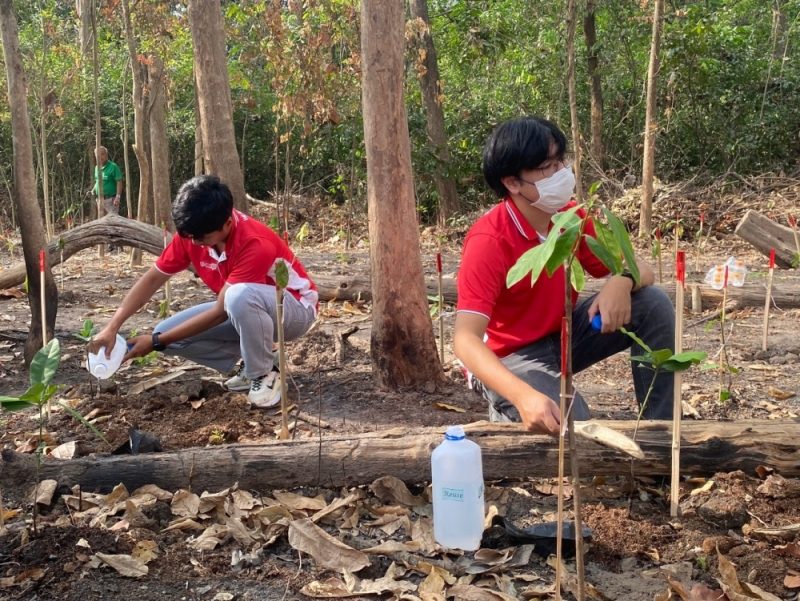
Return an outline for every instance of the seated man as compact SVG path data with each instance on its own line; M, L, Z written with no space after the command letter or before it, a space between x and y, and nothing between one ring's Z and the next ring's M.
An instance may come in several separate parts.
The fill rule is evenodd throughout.
M96 352L100 347L113 348L116 334L128 318L141 308L170 277L192 266L201 279L216 294L216 300L184 310L158 324L151 335L141 335L131 338L125 360L145 355L154 350L183 357L222 372L230 372L240 358L244 359L243 371L226 382L231 390L249 389L248 399L255 407L270 407L281 401L272 343L278 338L275 327L276 313L275 267L282 260L289 270L288 286L283 294L283 317L285 340L292 340L304 334L315 320L318 302L316 287L302 265L282 239L267 226L233 208L233 199L229 188L214 176L198 176L181 185L172 207L172 215L177 233L153 266L132 287L110 321L88 346L90 352Z
M542 243L551 232L553 214L571 206L575 179L566 157L566 137L550 120L526 116L502 123L491 133L483 152L484 178L501 200L472 226L465 239L458 277L458 298L454 337L455 354L474 377L475 388L488 400L491 420L523 422L527 430L558 434L560 423L560 328L565 309L565 272L562 266L549 277L545 270L533 284L528 276L510 288L506 287L506 274L526 251ZM670 299L660 289L653 287L653 268L637 258L641 278L638 286L630 274L609 277L600 292L576 305L573 312L573 368L576 373L632 345L631 339L617 330L623 324L653 349L674 347L674 313ZM665 372L658 376L643 415L649 419L671 419L674 376ZM576 256L587 273L594 277L608 277L608 270L582 240ZM633 378L637 400L642 403L652 380L652 371L633 365ZM590 415L583 397L575 393L574 419L586 420ZM590 324L596 313L602 317L602 331L595 331ZM590 223L583 236L595 234ZM644 351L637 346L631 350L638 355Z

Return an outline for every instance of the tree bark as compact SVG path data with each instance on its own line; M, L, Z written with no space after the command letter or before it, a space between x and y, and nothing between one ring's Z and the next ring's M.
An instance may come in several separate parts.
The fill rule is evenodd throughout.
M165 76L161 59L153 54L147 68L148 73L150 104L149 134L150 142L154 207L154 225L174 231L171 215L171 200L170 177L168 144L166 126L166 95Z
M76 4L76 8L80 22L79 39L80 51L84 61L89 57L91 50L91 44L93 44L91 21L92 9L93 0L77 0Z
M0 0L0 32L4 54L9 105L11 113L12 142L13 148L14 199L19 220L28 285L28 297L31 310L31 323L23 350L25 364L29 365L36 352L42 347L45 333L50 340L55 326L58 298L58 293L49 261L45 264L44 300L45 323L42 323L42 286L39 265L39 251L47 246L47 239L37 197L30 120L27 107L27 82L20 52L17 21L12 9L12 0Z
M734 233L751 244L763 254L769 257L770 251L774 247L776 265L785 269L793 268L792 262L798 251L793 232L790 228L780 225L754 210L748 210L737 226Z
M411 0L411 15L421 21L422 27L420 34L424 58L422 62L422 71L419 75L421 90L426 113L426 131L435 162L434 179L439 199L438 208L438 223L443 226L452 215L458 211L459 205L455 181L447 175L450 162L450 155L442 105L443 94L438 66L438 60L430 27L427 0Z
M194 51L194 65L201 124L205 168L207 173L216 175L228 185L233 195L235 208L247 212L247 203L244 182L235 141L232 106L225 48L225 32L221 9L220 0L189 0L189 14Z
M368 212L373 300L371 342L371 355L374 373L381 385L394 389L405 386L424 386L443 378L425 293L412 179L409 136L404 101L404 26L403 3L362 0L361 34L363 79L362 99L367 168Z
M642 196L640 208L639 238L649 237L652 226L652 204L654 189L655 145L657 124L656 119L656 108L657 79L659 68L659 55L663 6L663 0L654 0L653 20L651 44L646 94L646 112L644 128L644 141L642 183Z
M590 124L591 136L590 145L592 158L594 162L601 171L605 170L605 154L603 140L603 106L602 85L599 70L595 13L595 0L586 0L586 13L584 17L584 35L587 52L587 67L590 84L590 101L591 109Z
M78 485L84 490L107 492L121 482L130 490L152 483L168 490L187 488L198 492L220 490L238 483L241 489L261 491L306 486L340 487L362 485L389 474L409 483L424 483L430 480L430 453L442 439L444 427L414 427L348 436L338 435L292 441L276 441L258 445L230 445L133 456L92 456L69 460L43 459L38 478L56 480L62 490ZM800 421L749 420L738 422L685 421L682 428L681 474L708 477L715 473L741 470L752 475L759 466L772 468L785 477L800 477ZM520 424L493 424L478 421L465 427L469 437L481 446L484 477L487 481L555 476L557 466L557 439L522 431ZM671 432L668 421L642 421L636 439L646 456L641 461L580 437L575 440L586 475L669 475L671 467ZM0 486L17 488L36 481L36 457L3 450L0 465ZM635 426L635 420L599 422L631 437Z
M575 35L577 16L576 0L568 0L567 5L567 84L574 158L572 166L575 178L575 198L580 203L583 199L582 173L581 156L582 152L580 129L577 106L575 63Z

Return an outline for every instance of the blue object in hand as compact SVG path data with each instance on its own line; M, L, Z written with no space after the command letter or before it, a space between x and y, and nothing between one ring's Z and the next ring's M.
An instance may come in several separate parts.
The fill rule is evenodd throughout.
M598 332L602 330L602 321L600 313L598 313L592 318L591 323L591 325L594 330L598 331Z

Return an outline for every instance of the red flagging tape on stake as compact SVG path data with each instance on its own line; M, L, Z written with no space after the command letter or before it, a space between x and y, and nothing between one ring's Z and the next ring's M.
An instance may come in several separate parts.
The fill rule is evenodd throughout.
M41 251L40 249L39 260L39 265L40 273L44 273L45 269L45 252L43 248Z
M437 271L438 273L442 273L442 264L441 253L437 253L436 257L437 265Z
M283 237L284 241L288 246L289 240L289 235L288 230L284 230L283 233Z
M724 276L723 288L727 288L728 285L729 269L728 265L725 265Z
M562 317L561 334L561 370L562 376L566 377L567 371L567 353L568 347L567 324L567 320L566 316Z
M774 269L775 265L775 249L771 247L770 251L769 260L769 269Z
M678 251L676 255L676 280L683 286L685 282L685 251Z

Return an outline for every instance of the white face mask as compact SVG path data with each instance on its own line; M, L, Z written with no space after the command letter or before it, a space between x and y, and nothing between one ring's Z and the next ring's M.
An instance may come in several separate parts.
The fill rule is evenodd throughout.
M571 167L567 166L559 170L551 176L538 181L535 184L539 194L539 199L535 202L530 203L532 207L536 208L546 213L553 214L562 208L569 202L572 197L575 185L575 178Z

